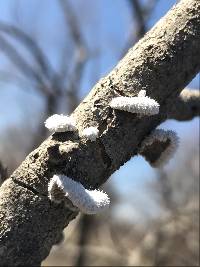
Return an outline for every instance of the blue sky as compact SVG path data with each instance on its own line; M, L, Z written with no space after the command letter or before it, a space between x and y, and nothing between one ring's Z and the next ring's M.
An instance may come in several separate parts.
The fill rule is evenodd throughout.
M82 83L80 97L83 98L99 78L106 75L116 64L120 56L118 51L122 51L125 43L128 39L130 26L132 21L129 7L126 0L77 0L71 1L81 24L81 28L88 46L94 49L100 47L100 56L93 60L89 60L86 66L85 74ZM45 0L41 1L37 0L0 0L0 21L13 22L24 29L31 34L37 37L39 45L45 52L54 68L56 68L60 59L59 49L62 49L63 45L66 41L64 37L63 20L59 7L55 0ZM25 81L25 85L20 87L13 83L8 83L0 82L0 125L1 131L5 131L8 125L17 125L27 119L27 113L34 125L34 118L37 119L39 114L42 110L43 101L34 91L30 84ZM141 205L148 197L144 184L152 179L156 179L156 172L140 157L135 157L119 170L115 174L110 180L124 197L133 193ZM183 143L188 136L195 136L192 139L193 144L198 137L199 126L198 119L195 119L190 122L182 123L171 121L164 124L164 128L176 130ZM150 28L165 14L176 1L170 0L160 0L151 17L148 26ZM0 70L7 68L13 72L14 70L0 53L0 59L1 61ZM199 78L197 77L191 82L190 87L195 88L199 88ZM91 79L92 74L95 78ZM94 24L96 29L94 32Z

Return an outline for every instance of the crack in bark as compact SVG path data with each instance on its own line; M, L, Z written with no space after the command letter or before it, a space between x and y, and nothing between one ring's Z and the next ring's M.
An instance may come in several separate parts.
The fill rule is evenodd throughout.
M47 195L45 194L41 194L43 193L39 192L35 189L29 185L12 177L11 176L12 181L18 185L30 191L34 194L41 197L42 196L47 197Z
M99 138L98 142L99 146L103 161L104 162L106 166L106 170L110 168L109 167L112 165L112 161L111 159L108 155L106 151L106 149L104 145Z

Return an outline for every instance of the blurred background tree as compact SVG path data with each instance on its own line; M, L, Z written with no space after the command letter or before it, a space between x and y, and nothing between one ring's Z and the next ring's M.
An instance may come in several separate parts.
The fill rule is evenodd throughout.
M0 124L1 128L0 139L0 182L4 180L20 163L30 151L37 147L48 135L43 123L46 118L55 113L71 113L98 80L108 72L127 51L129 47L139 40L145 33L176 1L152 0L94 0L53 0L49 1L29 0L1 0L0 5L1 12L0 19ZM113 176L105 186L111 196L112 206L106 213L95 216L80 216L70 224L65 234L64 241L54 246L51 253L43 264L48 265L101 266L99 265L138 266L183 266L198 266L199 262L199 185L199 129L198 120L194 118L193 122L181 123L170 121L162 126L176 130L182 139L179 151L174 159L163 170L155 171L140 157L130 161L117 172ZM189 86L193 88L198 88L200 78L196 77Z

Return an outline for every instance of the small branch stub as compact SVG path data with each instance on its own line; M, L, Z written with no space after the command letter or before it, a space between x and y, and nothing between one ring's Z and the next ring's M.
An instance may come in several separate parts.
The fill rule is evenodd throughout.
M173 100L173 104L170 104L167 111L169 120L170 119L174 119L180 121L185 121L190 120L198 116L200 116L200 91L198 90L192 90L188 88L185 88L177 98L178 99Z
M72 117L63 115L64 114L58 115L59 114L55 114L51 116L44 122L46 128L47 128L52 132L63 132L72 131L76 131L76 123L74 119Z
M66 198L71 201L71 202L76 210L77 210L77 208L82 212L86 214L94 214L98 213L108 207L110 202L109 198L106 193L103 192L98 190L88 190L84 188L82 184L77 182L66 176L62 175L54 175L51 179L49 183L48 191L49 193L49 198L54 202L58 203L65 199ZM62 192L58 193L59 189ZM70 205L67 205L68 208L70 208Z
M87 127L89 128L85 128L81 134L81 136L86 138L92 141L96 141L97 137L98 139L99 131L97 127Z
M144 116L146 115L147 116L155 115L159 113L159 108L160 106L158 102L151 98L146 96L146 92L145 90L141 90L138 94L138 96L136 97L117 97L113 98L111 102L110 101L110 106L114 109L122 110L125 111L138 114Z
M156 129L143 141L141 147L138 153L145 157L145 159L149 162L151 166L157 168L162 167L172 158L176 151L178 147L179 143L179 139L177 135L174 131L170 131L170 130L166 131L162 129Z

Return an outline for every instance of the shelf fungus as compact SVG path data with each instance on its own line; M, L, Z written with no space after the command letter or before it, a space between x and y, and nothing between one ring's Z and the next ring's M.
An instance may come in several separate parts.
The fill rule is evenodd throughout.
M136 97L124 97L122 96L113 98L111 102L110 103L110 107L113 107L111 108L116 109L133 113L138 114L142 116L148 116L155 115L159 113L159 108L160 106L158 102L153 99L149 98L151 97L146 96L146 92L145 90L141 90L138 94L138 96Z
M89 127L87 128L86 128L82 131L81 136L92 141L96 141L97 137L98 139L99 131L97 127Z
M49 131L54 132L63 132L72 131L76 131L76 124L73 118L72 117L61 114L62 115L55 114L51 116L44 122L46 129L47 127Z
M54 175L51 179L49 183L48 188L49 199L54 202L59 203L63 201L68 204L66 206L72 210L79 210L86 214L94 214L98 213L103 210L109 206L110 200L107 194L101 191L97 190L89 190L85 189L81 183L75 181L68 177L64 175Z
M156 129L142 142L141 147L138 153L145 157L145 159L149 162L151 166L157 168L162 167L172 158L176 151L178 147L179 143L179 139L177 135L174 131L170 131L170 130L166 131L162 129Z

